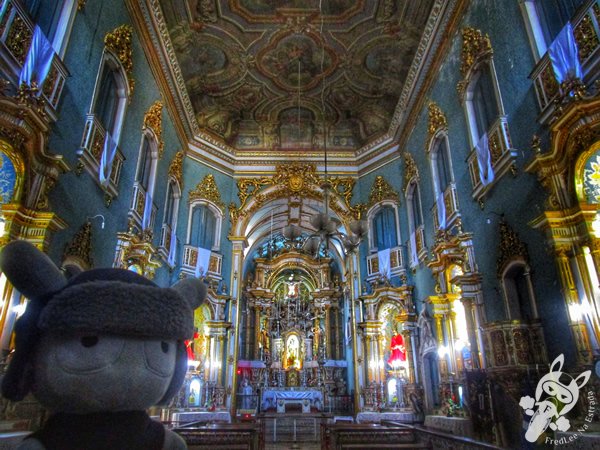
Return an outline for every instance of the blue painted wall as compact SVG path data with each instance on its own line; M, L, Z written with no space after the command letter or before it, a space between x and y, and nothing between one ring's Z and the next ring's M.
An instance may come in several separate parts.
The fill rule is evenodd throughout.
M437 104L447 116L450 152L464 231L472 233L478 267L483 277L483 291L487 320L491 322L507 319L500 283L496 275L499 239L498 214L504 214L506 220L527 246L532 264L532 279L545 334L550 359L575 347L567 323L565 306L552 256L547 251L543 234L531 228L528 223L542 212L545 195L534 176L524 172L523 168L533 155L530 149L532 135L546 132L536 124L538 112L532 81L527 77L535 65L518 2L499 2L491 0L472 1L459 28L472 27L489 34L494 53L493 58L513 146L517 151L517 175L505 174L486 196L483 210L472 198L472 185L466 161L470 148L465 112L456 89L457 83L463 79L460 73L462 42L460 33L453 37L450 48L426 97ZM415 127L401 152L408 151L412 154L418 167L424 220L426 245L431 248L434 242L433 218L430 211L434 203L432 175L425 147L428 137L428 114L426 101L418 116ZM403 185L405 167L403 160L393 162L373 173L360 177L361 201L366 201L375 176L381 174L400 193ZM428 268L422 263L413 275L409 273L409 283L415 284L415 299L420 310L419 301L434 293L435 283ZM408 223L403 192L400 217L403 242L408 236ZM363 244L360 251L363 256L368 248ZM365 261L363 257L362 273L366 274Z

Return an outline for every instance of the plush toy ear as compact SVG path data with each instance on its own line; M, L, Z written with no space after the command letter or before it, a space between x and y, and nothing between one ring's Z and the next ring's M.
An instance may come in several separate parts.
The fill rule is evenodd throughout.
M0 254L0 268L14 287L26 297L30 299L39 298L59 290L65 286L67 282L65 277L48 256L27 241L17 240L9 243L5 246Z
M186 278L181 280L172 286L188 303L193 310L202 305L206 298L207 290L205 283L195 278Z

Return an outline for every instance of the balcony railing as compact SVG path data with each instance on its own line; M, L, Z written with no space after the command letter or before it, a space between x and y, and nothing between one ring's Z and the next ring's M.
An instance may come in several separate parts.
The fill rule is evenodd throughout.
M402 248L398 246L391 249L390 252L390 275L392 276L400 274L404 269L404 261L402 252ZM367 279L370 280L377 278L381 275L379 265L379 261L377 253L367 256Z
M446 188L444 192L444 203L446 214L446 229L450 229L456 222L460 216L458 208L458 199L455 183L450 183ZM434 219L434 224L435 230L439 230L439 225L438 206L436 201L432 208L432 215ZM419 247L418 239L419 237L417 234L417 247Z
M0 41L3 45L0 56L11 70L14 77L16 83L30 48L33 36L34 24L27 13L18 2L14 2L10 0L0 0L0 10L6 6L4 13L0 18ZM42 87L42 94L47 103L46 111L52 119L56 120L57 111L65 81L68 75L68 71L59 57L55 55L48 75Z
M476 148L472 149L467 160L473 188L472 196L475 200L480 201L488 190L510 169L514 174L516 169L515 160L517 154L516 150L512 147L508 126L507 118L501 115L487 132L492 167L494 174L494 181L485 186L481 183L477 158Z
M94 114L87 114L81 148L82 151L80 163L92 176L99 184L99 171L100 161L102 154L106 132L101 124ZM112 169L108 185L102 188L106 190L108 195L114 198L118 195L118 183L122 166L125 158L118 148L112 165Z
M598 64L600 60L600 4L596 1L586 10L582 12L572 20L574 35L579 51L579 57L583 71L584 83L589 86L593 84L598 78ZM541 114L540 120L543 124L551 117L554 110L554 101L560 94L560 88L554 74L547 52L540 60L530 75L534 82L536 96Z
M488 323L484 327L486 354L489 369L501 369L519 367L528 367L547 363L547 355L542 326L539 321L528 322L517 320Z
M194 273L196 268L198 253L198 248L189 245L185 245L182 261L182 269L185 269L189 273ZM222 273L222 255L212 252L211 253L207 275L209 277L220 280Z

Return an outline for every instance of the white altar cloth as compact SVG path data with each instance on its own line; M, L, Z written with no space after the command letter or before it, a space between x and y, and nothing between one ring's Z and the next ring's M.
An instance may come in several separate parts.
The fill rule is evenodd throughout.
M323 403L322 392L319 390L289 390L267 389L262 391L261 408L264 411L270 408L277 408L278 412L285 412L285 404L290 403L295 403L303 405L303 412L309 412L311 407L315 407L319 412L322 408Z

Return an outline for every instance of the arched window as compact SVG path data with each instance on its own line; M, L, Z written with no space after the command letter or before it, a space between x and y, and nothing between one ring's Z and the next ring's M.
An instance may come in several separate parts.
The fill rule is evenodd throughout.
M372 221L373 229L373 242L378 250L382 250L395 247L398 245L396 217L396 212L394 207L387 205L381 208L374 216Z
M211 249L217 245L216 238L217 219L213 211L205 204L200 204L193 207L191 214L191 225L189 239L189 245L206 249Z
M532 289L531 282L527 265L523 262L514 262L507 266L503 274L502 283L507 311L508 318L511 320L523 320L528 321L537 318L535 300L531 297Z
M178 208L179 200L180 195L177 195L179 190L177 184L175 180L171 179L169 182L167 190L167 195L165 205L164 223L172 227L176 224L176 216Z
M60 57L64 56L67 41L71 31L72 25L77 8L77 0L57 0L53 1L31 0L23 0L22 3L29 14L33 22L40 26L42 31L52 45L54 49Z
M423 225L422 213L422 209L419 188L417 182L411 182L407 190L408 215L409 223L409 228L411 232L414 232L415 230Z
M432 166L435 184L436 195L445 192L447 188L453 180L449 150L447 138L446 136L442 136L436 140L432 154Z
M100 85L98 90L97 101L94 108L94 112L97 118L106 131L114 135L114 132L119 104L119 92L117 79L118 75L117 71L113 70L109 65L104 64L100 81Z
M168 183L165 204L159 251L171 267L174 267L177 254L177 237L176 233L177 223L177 219L179 208L179 203L181 196L181 191L178 183L174 178L170 178Z
M150 187L153 187L153 171L155 173L156 159L153 155L153 150L149 138L144 135L142 142L138 163L136 181L143 187L146 192L148 192Z
M494 122L500 114L496 97L496 93L495 84L490 72L490 65L486 64L482 64L474 75L467 91L467 109L471 131L472 141L474 145L478 143L481 137L490 129Z

